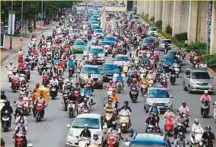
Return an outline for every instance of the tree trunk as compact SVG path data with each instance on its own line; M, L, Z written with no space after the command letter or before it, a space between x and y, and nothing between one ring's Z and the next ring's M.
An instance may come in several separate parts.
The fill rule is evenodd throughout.
M36 29L36 17L34 15L33 21L34 25L34 29Z

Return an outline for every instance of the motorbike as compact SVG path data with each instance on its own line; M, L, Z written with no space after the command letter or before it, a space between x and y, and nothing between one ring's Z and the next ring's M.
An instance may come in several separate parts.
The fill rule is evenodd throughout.
M90 139L85 137L83 137L79 139L78 144L79 147L88 147L90 144Z
M214 105L213 116L213 117L215 120L216 123L216 102L212 105Z
M171 74L170 79L171 84L174 85L176 80L175 75L176 74Z
M24 101L23 113L24 115L28 115L31 111L30 101Z
M120 93L122 92L123 88L122 82L120 81L118 81L117 84L117 92Z
M201 141L203 133L203 132L199 131L200 132L194 132L190 133L190 141L191 145L194 145L195 146L199 144L201 147Z
M80 97L80 91L77 89L75 89L74 92L74 98L75 96L78 100Z
M27 69L24 70L25 72L26 77L25 75L26 79L27 83L30 79L30 71Z
M1 126L2 124L2 128L4 132L8 131L11 126L11 121L9 116L10 116L9 112L7 109L1 117L2 122Z
M36 116L35 114L36 118L35 116L36 120L36 123L40 121L41 121L41 120L43 116L42 117L42 112L44 108L42 105L37 105L36 108Z
M178 79L180 71L180 66L178 64L174 64L173 67L175 71L176 76Z
M119 120L121 132L126 133L128 131L129 125L129 116L120 115Z
M48 75L44 75L43 78L42 82L43 80L42 84L43 82L43 85L48 85L49 83L49 76Z
M8 81L11 82L12 80L11 81L12 71L10 69L8 72Z
M15 141L15 147L25 147L27 146L24 146L28 144L24 142L24 136L25 138L24 134L19 133L21 134L16 134Z
M55 99L57 96L57 90L56 86L51 85L50 90L50 95L52 99Z
M74 68L73 67L69 67L68 69L69 73L69 77L72 77L74 73Z
M130 93L130 97L133 103L135 103L137 101L138 93L138 92L136 87L132 87Z
M201 110L202 108L203 110L202 115L204 118L208 117L210 109L210 107L209 102L205 101L207 102L202 102Z
M12 87L11 87L14 92L16 92L16 89L17 91L19 87L18 80L12 79Z
M107 127L108 128L112 128L110 127L116 128L116 121L112 121L115 120L114 117L114 112L112 111L106 110L104 118L104 122L106 123Z
M20 95L24 95L26 91L26 87L21 85L19 89L20 91Z
M163 88L167 88L167 83L166 79L162 79L161 84Z
M166 119L164 125L164 129L167 135L170 136L172 134L174 127L174 125L172 119Z
M186 147L187 143L188 144L185 139L185 136L183 132L179 132L178 134L178 138L176 140L174 144L175 147Z
M147 91L148 86L147 83L142 83L141 86L141 90L142 96L143 94L144 96Z
M70 100L68 103L68 107L67 110L68 108L68 112L69 118L70 118L74 117L74 113L76 110L76 103L75 102Z
M43 67L43 63L39 63L38 65L37 63L38 71L39 75L42 75L43 70L42 69Z
M159 127L154 126L150 124L147 124L146 131L146 133L152 133L156 132L159 133L160 131Z
M110 96L111 96L113 89L114 88L109 87L107 93L108 98Z

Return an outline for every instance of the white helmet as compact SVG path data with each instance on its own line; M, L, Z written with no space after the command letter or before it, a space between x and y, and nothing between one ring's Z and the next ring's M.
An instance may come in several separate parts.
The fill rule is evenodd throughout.
M205 89L204 94L208 94L208 91L206 90Z

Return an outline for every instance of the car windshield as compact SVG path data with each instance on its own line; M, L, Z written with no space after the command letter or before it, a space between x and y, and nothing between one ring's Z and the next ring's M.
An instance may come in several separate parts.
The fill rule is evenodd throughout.
M168 58L167 56L164 60L164 64L171 65L172 65L174 61L173 58Z
M78 33L78 30L73 30L73 33Z
M153 90L149 90L149 98L169 98L169 94L168 94L167 90L155 89L151 89Z
M102 49L97 49L93 48L89 51L92 53L98 53L99 54L104 53L104 50Z
M193 72L192 75L192 79L210 79L210 77L208 73L206 72Z
M134 143L129 146L131 147L166 147L166 145L150 144L146 143Z
M105 37L104 40L111 41L116 41L116 39L112 37Z
M151 28L148 30L153 31L157 31L157 29L155 28Z
M117 56L115 60L116 61L126 61L127 60L128 62L128 57L126 56Z
M170 40L164 40L161 42L165 44L166 43L171 44L173 42Z
M100 72L98 68L92 67L83 67L81 71L81 73L88 74L88 73L93 74L99 74Z
M85 46L85 42L81 41L77 41L73 44L76 45Z
M146 38L142 41L145 43L148 43L153 42L153 39L151 38Z
M119 69L118 66L119 65L111 64L105 64L103 67L103 69L110 70Z
M84 128L85 124L88 124L88 128L91 129L99 129L100 127L99 123L99 119L91 118L77 118L74 123L72 127L73 128Z

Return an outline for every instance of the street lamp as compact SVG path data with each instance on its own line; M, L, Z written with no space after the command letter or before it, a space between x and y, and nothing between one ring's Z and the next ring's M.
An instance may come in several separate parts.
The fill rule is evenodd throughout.
M10 33L10 45L9 49L12 49L12 30L13 26L12 28L13 24L13 20L12 22L13 18L13 0L11 2L11 20Z

